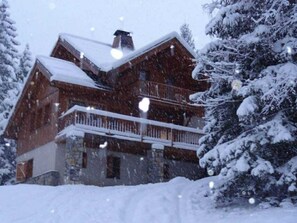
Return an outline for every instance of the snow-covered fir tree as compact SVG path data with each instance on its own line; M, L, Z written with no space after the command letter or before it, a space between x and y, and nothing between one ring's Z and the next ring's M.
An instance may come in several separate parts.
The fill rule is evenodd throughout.
M4 139L1 135L0 137L0 185L8 184L9 183L13 183L15 175L16 161L15 162L16 156L16 146L14 142L9 140Z
M206 125L204 129L206 135L200 139L200 145L197 153L200 159L200 165L207 168L210 173L218 173L221 179L221 183L215 186L214 195L218 202L234 201L238 198L254 198L259 201L271 197L276 197L280 200L297 194L297 143L296 139L297 127L297 6L296 0L264 0L260 1L248 0L215 0L206 6L209 11L216 14L206 27L206 33L218 39L209 44L200 52L198 64L193 73L194 78L208 77L212 87L206 92L197 94L192 98L199 102L205 103L206 111Z
M191 29L189 28L189 24L185 23L180 27L180 34L183 39L190 45L188 46L191 46L194 51L195 49L195 43L193 38Z
M11 109L14 104L15 100L20 88L20 85L17 81L16 74L16 70L18 65L18 61L19 57L17 47L18 43L16 40L16 29L14 26L15 22L11 20L9 12L8 13L9 7L7 0L2 0L0 3L0 185L5 183L11 179L14 174L15 170L15 146L11 143L3 138L2 133L6 125L8 116Z
M9 7L8 2L5 0L0 1L0 131L2 131L6 123L7 118L10 110L13 105L14 100L19 91L19 87L16 76L16 70L18 65L18 61L19 55L16 47L20 44L16 40L16 29L14 25L14 21L11 20L10 15L8 11Z
M32 67L33 61L32 57L32 53L31 52L28 44L26 44L25 48L21 56L19 66L16 74L17 80L20 83L24 83L24 81Z

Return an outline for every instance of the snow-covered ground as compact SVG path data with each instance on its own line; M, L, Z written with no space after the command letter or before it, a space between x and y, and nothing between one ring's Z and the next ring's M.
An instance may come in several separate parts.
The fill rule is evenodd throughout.
M215 182L215 178L208 178L194 182L183 178L177 178L167 183L132 186L124 186L106 187L102 188L93 186L73 185L53 187L44 186L28 185L4 186L0 187L0 223L7 223L97 223L185 223L202 223L206 222L215 223L297 223L297 207L261 209L248 203L245 207L215 209L210 198L205 196L209 191L210 182Z

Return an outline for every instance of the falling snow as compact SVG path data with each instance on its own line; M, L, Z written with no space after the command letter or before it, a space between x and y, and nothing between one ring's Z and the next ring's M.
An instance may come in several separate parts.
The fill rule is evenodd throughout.
M214 188L214 183L215 182L211 181L209 183L209 188L212 189Z
M292 53L292 48L289 46L287 46L287 53L291 55Z
M140 110L146 113L147 111L148 113L150 102L149 98L144 98L139 102L139 106L138 106Z
M118 49L112 48L110 51L111 56L115 59L118 60L120 60L123 56L124 55L122 50Z
M241 88L242 84L243 83L239 80L233 80L231 84L233 90L239 90Z
M254 198L249 198L249 201L248 199L249 204L255 204L255 202L256 202Z
M48 5L50 10L52 10L56 9L56 4L54 2L50 2L49 5Z
M103 149L107 147L108 143L106 140L104 143L99 145L99 148Z
M213 169L208 169L207 172L209 176L213 176L214 174L214 173Z

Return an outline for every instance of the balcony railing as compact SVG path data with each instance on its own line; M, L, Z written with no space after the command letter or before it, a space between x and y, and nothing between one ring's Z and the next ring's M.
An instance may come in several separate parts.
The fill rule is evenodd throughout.
M165 146L169 146L186 149L196 150L199 139L202 135L202 131L198 129L181 126L167 123L119 114L101 110L90 109L80 106L74 106L69 110L60 118L59 129L59 135L63 135L65 133L68 126L72 126L76 130L89 133L101 135L107 135L107 136L121 139L135 141L140 141L150 143L161 144Z
M178 103L186 103L190 101L188 96L196 92L185 89L176 87L169 85L159 83L150 81L138 81L138 83L135 90L136 93L141 95L142 96L146 96L152 98Z

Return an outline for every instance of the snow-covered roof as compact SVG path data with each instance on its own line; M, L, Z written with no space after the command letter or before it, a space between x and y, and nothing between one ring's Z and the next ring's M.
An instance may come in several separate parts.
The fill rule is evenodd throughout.
M78 67L74 64L74 63L59 59L51 57L41 56L37 56L37 63L41 63L46 70L47 70L49 75L50 75L50 81L56 81L74 84L77 85L98 89L95 82L84 72Z
M196 57L196 53L193 50L183 38L176 32L172 32L156 40L145 46L137 50L133 51L126 49L123 50L123 56L121 59L117 59L112 56L111 51L113 49L111 44L108 44L68 34L60 34L60 40L65 41L81 53L83 53L83 56L89 60L101 70L107 72L129 62L134 59L144 54L166 42L167 42L175 38L181 43L194 58Z

